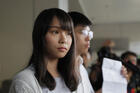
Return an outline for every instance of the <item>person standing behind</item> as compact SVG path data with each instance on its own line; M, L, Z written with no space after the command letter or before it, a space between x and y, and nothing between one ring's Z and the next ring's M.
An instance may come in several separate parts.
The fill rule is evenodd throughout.
M137 57L136 53L135 53L131 51L128 51L124 52L121 56L122 59L125 63L130 65L132 67L127 67L128 75L128 82L129 80L127 88L128 93L139 93L140 91L140 89L138 88L140 84L139 85L140 81L139 83L140 79L140 78L139 74L135 73L135 71L134 69L138 69L137 64ZM136 70L136 71L140 71L138 70Z
M82 80L78 87L77 92L78 93L95 93L95 92L92 87L89 79L88 74L84 66L83 65L83 60L81 56L82 54L87 53L90 47L90 41L93 37L93 31L90 30L90 25L91 27L92 23L86 16L81 13L74 11L70 11L72 12L68 12L68 13L71 17L73 21L74 25L74 29L76 40L76 61L79 61L76 63L79 63L81 78ZM127 77L126 71L125 69L127 68L122 67L122 73L124 77ZM83 87L83 90L81 90L81 87Z
M90 83L89 79L88 74L84 66L83 65L83 60L81 56L81 54L87 53L90 46L90 41L93 37L93 33L90 29L90 27L92 24L92 22L84 15L78 12L72 11L68 13L71 17L73 21L74 25L74 29L76 40L76 58L78 59L75 59L79 62L76 62L80 64L78 64L80 69L81 79L82 80L79 86L78 85L77 93L94 93L94 91ZM82 90L81 91L81 86L84 89Z

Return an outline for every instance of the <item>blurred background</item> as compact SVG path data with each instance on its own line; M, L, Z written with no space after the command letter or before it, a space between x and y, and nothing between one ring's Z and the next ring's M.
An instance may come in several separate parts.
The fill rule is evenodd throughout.
M96 60L96 52L102 45L106 40L112 40L115 44L114 50L117 55L120 56L120 54L127 50L130 50L134 52L139 56L140 54L140 0L0 0L0 88L7 87L9 86L7 85L2 85L3 82L9 82L16 73L26 66L31 55L32 49L32 30L34 21L37 15L44 9L57 7L62 9L66 11L78 11L85 14L86 15L91 19L94 25L90 28L94 31L94 37L92 41L91 42L91 48L93 55L93 60Z

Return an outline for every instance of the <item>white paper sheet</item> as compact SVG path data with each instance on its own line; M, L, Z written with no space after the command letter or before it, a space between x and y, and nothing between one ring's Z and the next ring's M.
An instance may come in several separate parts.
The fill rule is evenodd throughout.
M104 58L103 61L102 72L103 70L103 80L102 93L127 93L127 82L126 78L123 78L125 77L121 75L121 71L122 63L119 61L113 60L108 58Z

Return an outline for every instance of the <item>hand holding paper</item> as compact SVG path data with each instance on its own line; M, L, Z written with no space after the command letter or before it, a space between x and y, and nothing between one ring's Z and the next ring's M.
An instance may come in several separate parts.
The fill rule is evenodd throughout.
M127 82L126 78L121 75L121 71L122 63L119 61L113 60L108 58L104 58L103 63L102 69L103 75L103 80L102 93L127 93Z

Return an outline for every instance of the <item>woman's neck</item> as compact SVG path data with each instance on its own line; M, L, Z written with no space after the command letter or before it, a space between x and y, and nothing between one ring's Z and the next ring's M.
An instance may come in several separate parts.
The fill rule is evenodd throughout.
M57 69L58 61L58 59L51 59L47 58L45 59L46 67L46 68L51 75L55 78L56 77L60 77L60 76Z

